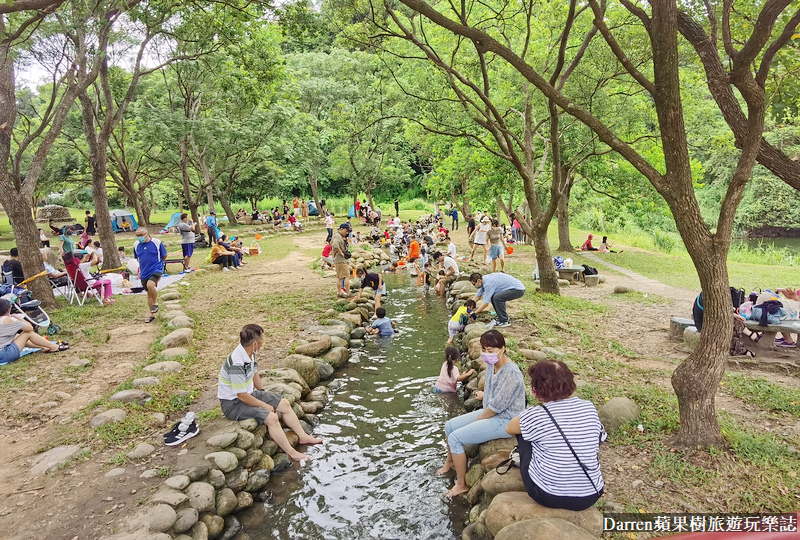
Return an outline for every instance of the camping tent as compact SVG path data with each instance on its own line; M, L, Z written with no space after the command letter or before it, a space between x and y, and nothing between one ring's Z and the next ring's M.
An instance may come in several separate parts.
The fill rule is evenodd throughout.
M182 213L180 212L175 212L171 217L168 223L163 229L160 233L166 233L170 230L168 229L177 227L180 222L181 217Z
M355 211L355 205L351 205L351 206L348 212L348 216L352 218L354 218L356 214Z
M112 229L116 232L122 232L125 230L136 230L138 227L137 221L132 213L126 210L117 209L110 212L110 216L112 221ZM130 225L127 227L123 224Z
M319 214L315 201L311 200L308 201L309 211L309 216L319 216Z

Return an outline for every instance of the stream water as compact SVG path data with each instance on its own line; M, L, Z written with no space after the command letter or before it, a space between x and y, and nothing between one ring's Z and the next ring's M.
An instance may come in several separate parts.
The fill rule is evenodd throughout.
M454 502L442 497L453 481L434 474L444 460L443 425L447 419L463 411L456 397L438 394L431 391L444 359L448 314L442 298L414 286L404 274L386 277L389 294L384 303L388 316L396 322L400 333L390 338L368 338L362 347L352 349L350 365L336 374L337 378L332 384L332 400L320 416L321 423L314 432L326 440L323 445L309 449L313 461L273 477L268 485L274 497L267 503L257 503L239 516L250 538L350 540L375 539L459 539L469 508L463 497Z

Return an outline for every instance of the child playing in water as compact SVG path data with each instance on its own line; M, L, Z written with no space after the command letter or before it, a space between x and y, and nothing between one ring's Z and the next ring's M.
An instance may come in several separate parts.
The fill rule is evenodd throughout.
M475 320L476 318L476 302L471 299L465 302L465 304L458 309L448 323L448 328L449 338L446 345L452 345L455 335L464 330L465 326L469 323L470 319Z
M471 369L461 375L458 368L454 363L460 359L460 353L459 349L453 346L447 346L445 353L445 359L439 377L434 386L434 391L442 393L455 393L457 390L457 383L470 377L475 371Z
M385 308L380 307L377 308L375 313L378 318L372 322L371 326L367 328L367 333L372 334L379 334L381 337L394 336L396 324L387 317Z

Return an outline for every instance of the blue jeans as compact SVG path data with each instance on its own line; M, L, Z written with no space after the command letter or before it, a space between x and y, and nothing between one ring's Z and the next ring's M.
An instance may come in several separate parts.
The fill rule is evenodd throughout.
M495 439L512 437L505 430L510 420L496 416L486 419L478 420L478 416L485 410L481 409L450 419L445 425L445 434L452 454L461 454L465 452L464 445L471 444L479 444Z
M506 308L506 302L520 298L524 295L525 290L515 289L510 289L495 293L492 297L491 302L496 314L498 322L500 323L509 322L509 317Z

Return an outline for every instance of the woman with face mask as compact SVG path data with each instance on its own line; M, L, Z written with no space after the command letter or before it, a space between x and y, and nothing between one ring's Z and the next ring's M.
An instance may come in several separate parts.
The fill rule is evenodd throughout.
M464 446L470 444L479 444L495 439L512 437L505 430L510 420L518 416L526 407L525 387L522 374L518 366L508 358L503 334L496 330L489 330L482 335L480 339L483 360L486 364L484 392L476 392L475 398L483 401L483 408L449 420L445 426L448 454L444 466L436 472L443 475L454 467L456 471L456 484L447 492L447 496L452 497L468 492L469 488L466 483L467 461Z
M63 229L62 233L59 237L59 249L64 261L72 259L75 246L74 235L74 231L73 227L69 226Z

